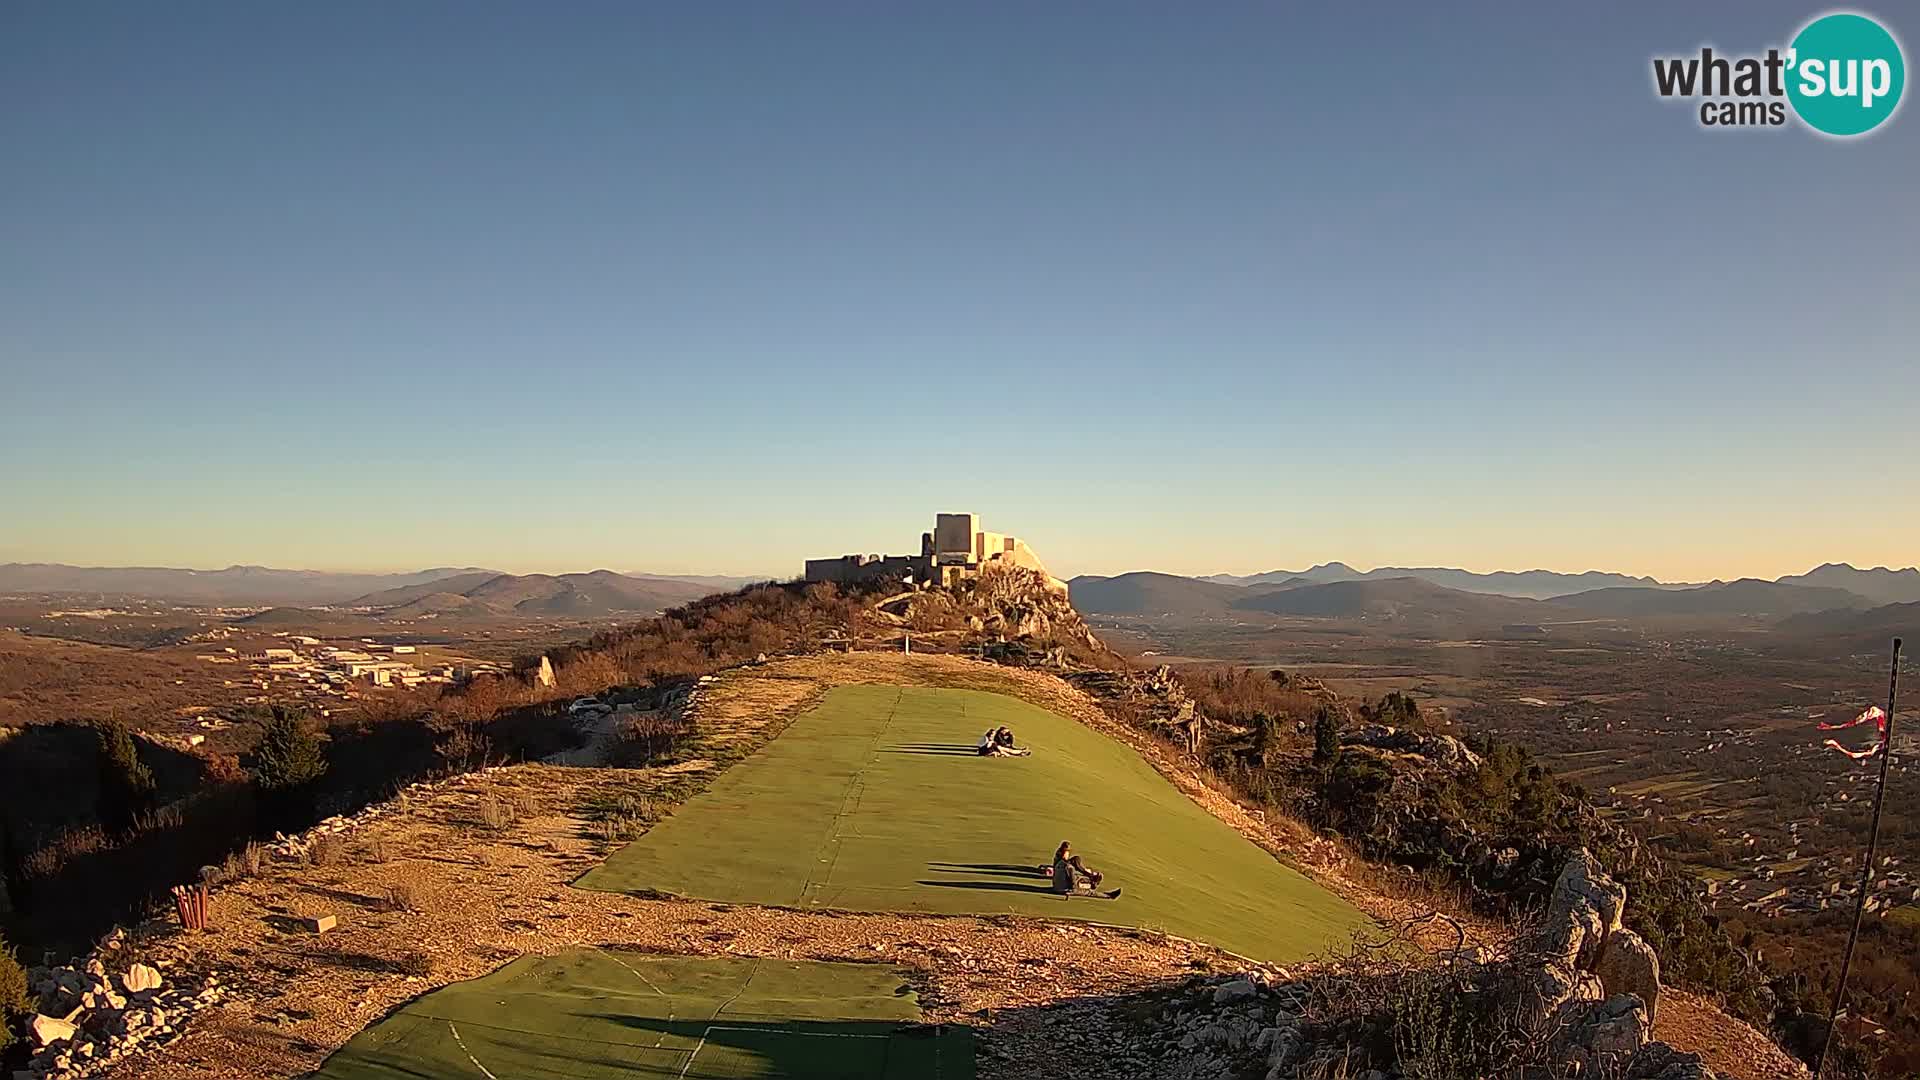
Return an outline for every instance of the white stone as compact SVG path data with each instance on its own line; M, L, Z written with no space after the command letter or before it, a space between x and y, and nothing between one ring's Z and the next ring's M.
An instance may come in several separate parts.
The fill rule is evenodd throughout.
M149 965L137 963L132 965L122 977L122 982L129 994L151 993L160 989L164 981L159 971Z
M53 1017L36 1014L29 1025L29 1032L36 1047L41 1048L72 1039L78 1030L75 1024Z

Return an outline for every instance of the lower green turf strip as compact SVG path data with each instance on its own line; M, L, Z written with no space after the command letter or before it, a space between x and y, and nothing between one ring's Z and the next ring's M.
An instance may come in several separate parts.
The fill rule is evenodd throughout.
M585 949L556 956L523 958L492 974L430 993L362 1032L326 1061L314 1080L396 1080L431 1077L513 1080L830 1080L973 1080L973 1045L970 1030L920 1026L918 1003L899 970L888 966L726 958L659 957Z
M1158 929L1267 961L1291 962L1349 941L1368 922L1361 912L1264 852L1181 794L1129 748L1082 725L1007 696L974 691L894 686L839 687L759 753L728 770L712 787L581 879L581 887L623 892L656 891L709 900L811 908L963 914L1019 913ZM1118 900L1058 897L1035 871L1064 839L1123 894ZM1031 758L980 758L971 749L983 729L1010 725Z

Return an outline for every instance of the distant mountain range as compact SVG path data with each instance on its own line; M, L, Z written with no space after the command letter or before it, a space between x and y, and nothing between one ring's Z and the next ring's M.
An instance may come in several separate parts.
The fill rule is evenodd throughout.
M1245 587L1286 583L1292 581L1317 584L1353 580L1412 578L1463 591L1524 598L1541 599L1604 587L1623 586L1663 588L1687 588L1683 585L1667 585L1650 578L1595 571L1572 575L1542 570L1512 572L1476 573L1458 569L1431 567L1383 567L1362 573L1341 562L1328 562L1300 571L1279 570L1244 576L1220 574L1207 576L1201 580Z
M635 577L604 570L587 573L559 575L462 574L428 583L400 587L362 596L350 602L349 607L378 609L387 618L408 618L426 615L513 615L543 617L589 617L622 613L651 613L674 607L720 590L710 586L684 581Z
M464 574L499 573L475 567L441 567L409 573L374 574L282 569L240 565L214 570L144 567L102 568L47 564L0 563L0 593L72 593L129 596L198 604L233 605L338 603L372 591L420 584Z
M332 606L336 605L391 606L418 601L442 593L493 606L510 596L504 608L517 611L527 601L552 606L539 614L561 614L566 607L588 612L613 603L634 605L610 610L655 610L655 598L673 598L668 606L708 593L733 589L756 579L726 577L617 574L611 571L563 575L514 575L479 567L441 567L408 573L372 574L233 566L218 570L147 567L100 568L50 564L0 563L0 593L55 593L136 597L193 604L241 606L282 605ZM475 597L468 593L500 580L528 582L518 594L504 584ZM370 604L371 597L397 595L399 599Z
M1314 583L1338 581L1411 577L1463 591L1538 599L1547 599L1604 588L1641 588L1663 590L1699 589L1702 583L1666 583L1653 579L1598 571L1570 574L1541 570L1477 573L1451 568L1380 567L1363 573L1341 562L1329 562L1300 571L1279 570L1244 576L1213 574L1197 580L1247 587L1284 583L1298 579ZM1774 584L1838 589L1857 594L1877 604L1920 602L1920 567L1895 570L1882 567L1861 570L1845 563L1827 563L1804 574L1779 577Z
M1082 577L1069 582L1075 606L1087 614L1194 617L1365 619L1423 631L1496 627L1510 623L1533 623L1549 609L1542 601L1466 592L1410 577L1314 582L1299 574L1276 583L1241 586L1142 571L1111 578Z
M1485 574L1442 568L1359 572L1337 562L1299 572L1281 571L1243 577L1191 578L1141 571L1112 577L1082 576L1069 582L1076 607L1089 614L1195 617L1271 615L1313 618L1361 618L1454 627L1539 623L1597 617L1740 616L1779 618L1817 612L1856 613L1891 602L1920 572L1856 569L1836 563L1775 582L1750 579L1701 585L1673 584L1598 572L1570 575L1544 571ZM1555 582L1576 586L1570 591L1549 592Z

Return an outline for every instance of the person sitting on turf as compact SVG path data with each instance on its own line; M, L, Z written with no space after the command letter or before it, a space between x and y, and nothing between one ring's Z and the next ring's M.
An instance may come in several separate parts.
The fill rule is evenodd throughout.
M1058 893L1069 894L1077 890L1086 891L1097 889L1103 875L1087 867L1079 856L1072 853L1069 842L1063 841L1056 852L1052 869L1053 888Z
M1087 866L1079 855L1070 855L1068 862L1086 889L1098 890L1104 876L1101 872Z
M1013 746L1011 733L1005 727L988 730L982 735L976 746L976 753L981 756L1027 756L1031 751Z

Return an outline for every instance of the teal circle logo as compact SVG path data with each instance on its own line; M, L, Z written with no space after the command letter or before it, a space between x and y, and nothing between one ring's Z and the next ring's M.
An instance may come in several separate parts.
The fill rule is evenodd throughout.
M1875 20L1859 14L1845 12L1824 15L1802 28L1789 47L1787 93L1795 113L1812 128L1829 136L1848 137L1868 133L1890 118L1899 105L1904 88L1904 56L1896 39Z

